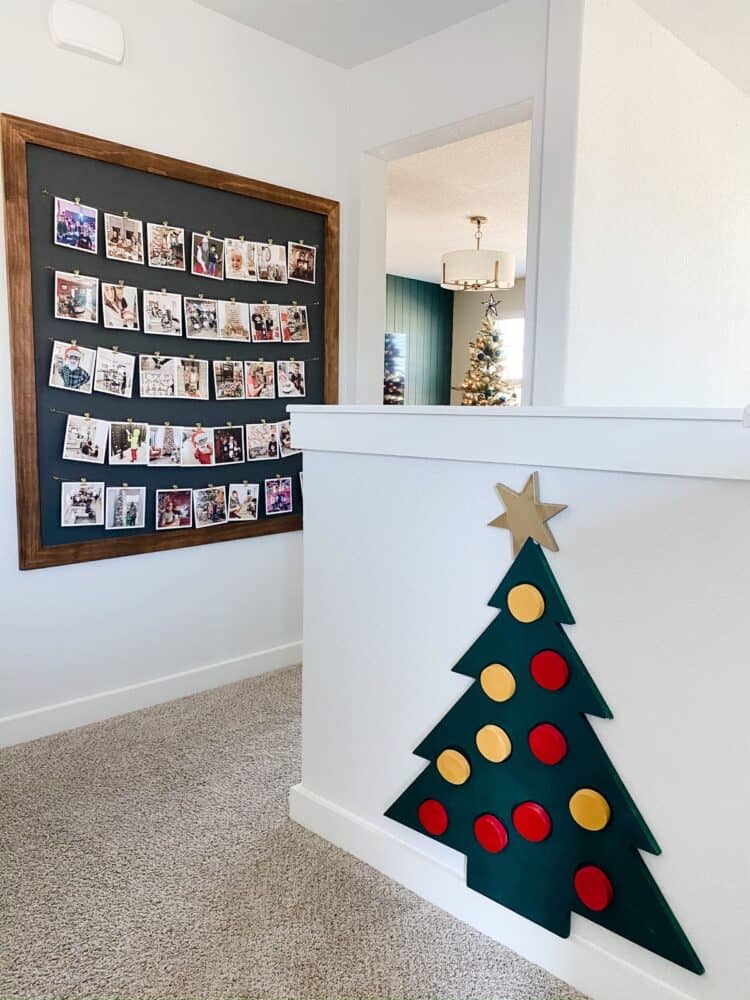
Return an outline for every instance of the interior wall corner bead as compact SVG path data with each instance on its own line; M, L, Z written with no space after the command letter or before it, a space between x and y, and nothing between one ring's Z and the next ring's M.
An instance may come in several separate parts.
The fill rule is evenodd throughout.
M74 0L54 0L50 7L49 16L49 27L53 41L58 47L116 64L122 63L125 50L125 39L121 24L111 16Z

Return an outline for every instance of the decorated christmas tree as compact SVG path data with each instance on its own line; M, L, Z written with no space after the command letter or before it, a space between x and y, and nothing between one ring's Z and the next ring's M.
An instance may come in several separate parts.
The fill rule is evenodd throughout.
M611 718L610 710L562 627L575 622L539 543L557 549L546 522L564 507L538 503L536 474L520 493L498 485L507 510L491 524L511 529L516 557L488 604L500 612L452 669L474 681L414 752L430 763L387 811L386 815L467 855L466 885L562 936L569 935L571 910L694 972L704 969L639 853L661 851L585 715Z
M518 404L518 397L513 387L504 379L504 351L501 331L496 328L497 311L499 304L491 293L489 299L485 304L485 312L478 335L469 345L470 366L458 390L463 392L462 405L497 405L512 406Z

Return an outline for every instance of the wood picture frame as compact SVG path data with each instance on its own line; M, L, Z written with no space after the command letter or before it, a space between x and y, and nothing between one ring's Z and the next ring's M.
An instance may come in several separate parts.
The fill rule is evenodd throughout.
M4 180L5 218L9 301L19 559L19 567L24 570L230 540L302 529L302 513L218 526L205 530L154 531L142 534L100 538L49 545L42 541L36 365L32 293L27 148L29 144L239 195L323 216L324 227L323 402L330 404L338 402L339 202L286 188L6 114L0 115Z

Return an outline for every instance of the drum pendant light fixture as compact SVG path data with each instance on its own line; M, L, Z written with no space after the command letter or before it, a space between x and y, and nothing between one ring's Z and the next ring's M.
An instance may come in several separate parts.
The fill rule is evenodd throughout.
M457 291L480 291L508 289L513 287L515 280L515 255L507 252L480 248L482 224L488 220L485 216L474 215L469 218L475 228L476 247L472 250L459 250L446 253L442 255L441 287Z

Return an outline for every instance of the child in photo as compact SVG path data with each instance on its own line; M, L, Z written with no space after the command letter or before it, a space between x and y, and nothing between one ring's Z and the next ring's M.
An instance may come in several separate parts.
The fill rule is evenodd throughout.
M185 229L162 224L149 223L147 224L148 246L148 262L151 267L185 271Z
M140 264L144 264L143 225L141 221L125 216L104 213L105 231L105 250L107 258Z
M109 425L107 421L99 420L90 417L71 415L67 417L62 459L100 464L104 463L109 432Z
M148 463L148 424L130 421L125 422L114 422L110 424L109 459L109 465L131 465L135 464L144 465Z
M175 396L176 390L176 359L172 357L163 357L159 355L139 355L140 396L151 398L171 398Z
M98 216L98 210L94 207L83 205L77 202L56 197L54 201L55 211L55 244L87 252L93 254L97 254Z
M174 336L182 336L182 296L178 294L159 291L143 290L144 333Z
M167 424L161 425L149 425L148 432L148 452L147 465L152 466L179 466L181 462L181 454L182 428Z
M275 398L275 368L273 362L253 361L245 361L245 377L246 399L258 399Z
M250 341L249 308L247 303L239 302L233 300L227 301L219 300L218 305L218 315L219 339L244 342Z
M204 400L209 399L209 365L208 360L191 358L175 358L176 374L176 394L177 398Z
M300 450L293 447L291 439L291 426L290 419L277 423L279 449L280 453L280 457L285 458L300 453Z
M281 333L279 319L279 310L277 305L264 302L257 304L250 305L252 337L253 342L281 342Z
M77 344L59 341L54 341L50 372L49 383L51 387L66 389L87 394L91 394L93 387L92 373L94 372L96 355L94 350L81 347Z
M226 486L220 487L210 487L193 491L195 523L196 528L227 523L226 492Z
M271 515L292 512L292 482L291 477L277 477L273 479L265 479L265 510L267 515Z
M215 238L207 233L192 233L192 274L221 280L224 276L224 240Z
M117 284L102 283L102 306L104 326L113 329L140 330L138 311L137 290L134 286L129 286Z
M293 396L298 397L305 396L304 366L304 362L290 361L279 361L277 364L279 396Z
M257 281L257 273L254 243L240 239L227 238L224 242L225 274L226 279L249 281Z
M112 530L143 528L145 524L146 487L107 487L106 492L106 506L105 529Z
M135 356L123 353L118 351L99 347L96 353L96 366L94 387L96 391L127 398L132 396L134 376Z
M289 252L289 279L307 283L315 283L316 256L316 247L298 243L289 242L288 246Z
M104 483L88 483L80 481L78 482L62 482L61 487L61 527L100 526L104 524Z
M173 489L156 490L155 519L156 530L167 530L190 527L192 526L192 490L173 488Z
M236 483L229 486L229 504L228 515L230 521L244 521L257 520L258 514L258 503L259 485L247 483L238 484Z
M98 298L99 282L98 278L60 271L55 271L55 318L78 322L98 323Z
M243 363L239 361L213 361L215 395L217 400L229 400L244 399L244 378Z
M213 433L214 457L216 464L230 464L244 462L244 447L243 443L244 429L240 426L214 428Z
M271 283L287 283L286 256L286 246L270 243L255 243L258 276L258 280Z
M214 456L213 437L211 429L199 427L183 427L181 434L181 464L185 466L209 466L214 465Z
M278 458L278 445L276 428L275 424L261 422L246 424L246 461L257 461Z
M286 343L302 343L310 340L306 306L293 304L279 306L282 341Z
M194 339L203 339L214 340L218 339L218 300L184 296L185 328L186 337Z

